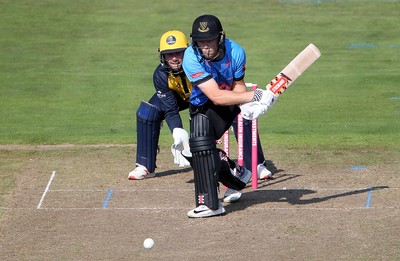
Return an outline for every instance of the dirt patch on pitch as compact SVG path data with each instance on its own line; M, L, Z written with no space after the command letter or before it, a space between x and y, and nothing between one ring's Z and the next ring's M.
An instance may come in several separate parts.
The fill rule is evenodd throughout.
M134 145L107 145L85 146L62 145L58 146L1 147L2 166L1 179L10 181L13 187L11 191L4 187L2 194L0 237L0 260L246 260L394 260L400 258L398 232L400 225L399 170L398 152L378 149L349 151L276 149L267 150L270 168L276 172L273 180L259 182L259 190L245 188L242 201L232 204L225 204L227 216L203 219L188 219L185 213L194 207L194 193L192 172L190 168L178 168L171 164L171 156L168 148L162 148L158 163L158 177L141 181L128 181L127 175L134 165ZM154 239L155 245L150 251L143 248L143 240L149 237Z

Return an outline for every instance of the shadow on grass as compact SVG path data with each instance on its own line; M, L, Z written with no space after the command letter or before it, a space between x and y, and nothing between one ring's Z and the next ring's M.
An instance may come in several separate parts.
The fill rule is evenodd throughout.
M262 181L259 181L258 186L258 188L262 188L264 187L273 185L281 183L301 176L303 175L295 174L281 174L283 175L279 175L279 177L273 176L273 178L271 179L266 180Z
M156 172L157 177L163 177L171 175L184 173L192 171L192 168L190 167L185 167L187 168L182 168L170 170L160 172Z
M225 207L227 211L231 212L243 210L253 205L269 202L286 202L292 205L305 205L318 203L326 201L337 198L349 196L358 194L367 193L374 190L379 190L389 188L388 186L378 186L362 189L331 195L323 197L318 197L307 199L302 199L303 196L316 193L318 191L307 189L267 190L256 190L244 193L243 193L241 201L236 203L230 204Z

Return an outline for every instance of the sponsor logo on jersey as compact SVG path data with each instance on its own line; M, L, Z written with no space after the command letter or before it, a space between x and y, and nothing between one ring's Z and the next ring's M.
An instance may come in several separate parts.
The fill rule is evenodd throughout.
M161 100L161 98L165 98L166 96L167 95L161 92L162 91L157 91L157 95L159 99L160 98Z
M204 74L204 72L196 72L198 73L194 73L190 75L192 78L197 78Z

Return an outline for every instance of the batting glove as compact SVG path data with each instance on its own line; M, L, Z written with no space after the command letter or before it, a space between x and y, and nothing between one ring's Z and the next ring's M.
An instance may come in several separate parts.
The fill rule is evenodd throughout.
M269 89L265 90L261 89L256 89L254 92L253 100L251 101L257 101L264 105L269 109L276 101L278 97L270 90Z
M268 108L267 106L256 101L252 101L254 102L251 102L240 105L241 113L242 117L247 120L252 120L256 119L262 115L266 112Z

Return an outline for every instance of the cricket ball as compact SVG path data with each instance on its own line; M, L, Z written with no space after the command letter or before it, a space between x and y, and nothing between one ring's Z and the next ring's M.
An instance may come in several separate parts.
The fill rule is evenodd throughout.
M154 240L150 238L148 238L144 240L143 245L146 249L149 249L153 247L154 245Z

